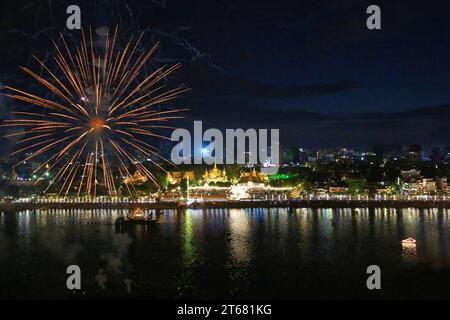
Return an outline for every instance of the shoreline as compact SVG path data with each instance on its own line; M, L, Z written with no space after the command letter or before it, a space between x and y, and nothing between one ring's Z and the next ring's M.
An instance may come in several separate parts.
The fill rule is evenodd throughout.
M404 208L414 208L429 209L434 208L443 209L450 208L450 200L356 200L297 200L275 201L265 201L211 201L194 203L190 205L180 205L176 202L136 202L114 203L105 202L90 203L86 202L82 203L0 203L0 211L11 211L57 209L130 209L137 208L155 210L173 210L196 209L214 209L218 208L229 209L262 208L286 208L290 209L301 208L395 208L399 209Z

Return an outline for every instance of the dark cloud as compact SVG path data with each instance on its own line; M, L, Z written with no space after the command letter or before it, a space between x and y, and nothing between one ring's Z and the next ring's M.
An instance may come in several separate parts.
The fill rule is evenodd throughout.
M343 81L305 85L278 86L257 81L246 80L219 72L213 73L190 72L186 72L187 77L186 81L192 89L193 96L237 96L250 97L273 98L287 98L307 96L315 96L335 93L359 88L363 87L363 83L356 81Z
M290 109L266 109L258 108L247 102L240 103L238 108L232 101L221 100L213 104L196 105L187 121L187 126L191 125L193 120L203 120L204 128L213 127L222 129L231 128L275 128L280 130L281 144L287 146L294 146L299 145L310 148L325 146L349 146L366 148L376 144L394 142L406 145L416 143L427 145L436 144L447 145L450 138L450 132L448 128L448 122L450 118L450 105L424 107L415 110L400 112L369 113L355 114L329 114Z

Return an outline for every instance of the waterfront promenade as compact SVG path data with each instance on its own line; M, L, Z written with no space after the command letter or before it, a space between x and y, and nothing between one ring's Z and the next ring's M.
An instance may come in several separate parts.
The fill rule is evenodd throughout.
M181 210L189 208L193 209L234 208L288 208L292 209L299 208L450 208L450 200L435 200L431 199L427 200L385 200L363 199L365 200L351 199L340 200L334 199L294 199L290 200L228 200L208 201L194 202L186 204L173 201L123 201L103 202L99 201L71 202L62 201L36 202L0 202L0 211L14 211L44 209L131 209L135 208L161 210Z

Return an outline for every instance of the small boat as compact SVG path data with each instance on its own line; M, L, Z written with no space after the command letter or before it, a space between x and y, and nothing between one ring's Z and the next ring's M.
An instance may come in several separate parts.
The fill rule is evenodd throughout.
M127 216L128 217L121 217L117 218L115 222L116 226L138 225L152 225L156 224L157 220L152 218L151 216L147 216L145 215L143 210L139 208L136 208L131 211Z
M409 238L402 240L402 244L407 245L414 245L416 244L416 240L413 238Z

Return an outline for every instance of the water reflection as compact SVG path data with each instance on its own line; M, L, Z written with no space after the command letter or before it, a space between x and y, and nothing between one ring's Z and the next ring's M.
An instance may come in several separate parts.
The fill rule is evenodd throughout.
M196 252L194 240L194 231L192 218L192 214L191 210L187 210L184 215L185 217L184 221L183 234L183 263L186 268L191 268L194 264L196 260Z
M252 245L251 236L250 232L251 228L250 222L253 214L249 214L245 210L235 209L230 209L229 226L230 231L228 235L231 259L232 259L232 264L240 266L246 265L250 262L251 256ZM257 212L256 215L261 214L261 212Z
M416 244L414 244L402 243L402 258L407 262L411 263L415 263L417 260L417 255Z
M450 266L449 209L310 209L302 208L291 211L275 207L274 209L223 209L178 211L170 210L146 210L145 214L154 216L159 222L157 226L136 226L118 233L114 227L114 220L127 214L129 210L46 210L0 213L0 271L10 277L1 279L0 285L20 296L23 291L34 292L28 287L45 281L49 283L49 295L60 295L59 283L64 280L63 267L72 263L83 265L84 274L88 275L87 286L98 287L94 279L102 269L110 282L105 282L105 287L110 288L115 280L120 294L129 294L135 283L140 283L140 293L150 296L227 297L244 295L255 296L272 285L294 292L309 282L330 281L329 277L349 277L371 264L381 264L397 277L405 276L402 271L417 266L446 271ZM416 246L402 246L402 239L411 237L417 240ZM32 274L45 270L42 279L33 280ZM61 276L51 276L51 272Z

